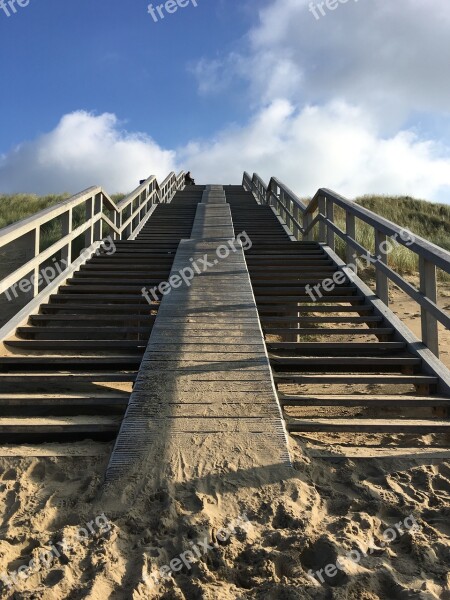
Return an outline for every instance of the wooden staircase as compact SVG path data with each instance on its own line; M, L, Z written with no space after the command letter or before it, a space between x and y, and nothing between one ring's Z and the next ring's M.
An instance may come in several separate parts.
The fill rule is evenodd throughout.
M142 287L151 288L168 279L179 241L190 236L197 205L202 196L203 187L198 186L177 192L170 204L159 204L134 241L115 241L116 251L110 255L102 253L88 261L45 303L41 305L39 313L30 317L28 324L17 328L15 336L4 343L8 354L0 358L0 435L4 443L74 440L88 437L94 439L113 439L118 432L159 307L159 298L150 304L142 295Z
M360 291L357 285L348 278L315 302L307 292L307 285L314 286L333 275L339 268L323 245L312 241L298 242L293 238L271 208L257 203L253 194L239 186L227 186L226 191L227 201L231 206L236 235L245 230L252 241L252 247L245 253L275 382L289 433L324 432L354 432L416 434L450 433L449 409L450 397L437 392L440 379L425 372L420 355L411 352L394 327L376 308L374 302Z

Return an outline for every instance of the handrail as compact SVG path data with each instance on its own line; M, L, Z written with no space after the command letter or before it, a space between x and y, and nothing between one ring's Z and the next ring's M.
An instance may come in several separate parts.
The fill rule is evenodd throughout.
M356 257L364 255L376 271L376 293L385 304L389 305L389 281L394 282L416 302L420 305L422 321L422 341L435 355L439 357L439 338L438 321L450 329L450 315L437 306L437 268L450 275L450 252L418 236L394 223L326 188L320 188L308 205L304 203L285 185L273 176L267 186L256 173L252 177L245 171L243 178L243 187L252 192L259 203L271 206L279 215L296 238L310 241L314 239L314 227L318 225L317 241L335 250L336 235L345 242L346 262L357 272ZM406 247L418 256L419 264L420 286L418 290L388 266L388 238L392 238L397 243ZM374 230L375 254L357 241L356 218L368 225ZM335 206L344 210L346 227L344 232L335 222Z
M21 283L24 277L31 273L30 284L26 283L27 292L32 291L34 299L42 289L41 266L58 252L61 252L61 262L64 266L64 270L69 270L72 263L72 241L83 234L86 253L103 239L103 225L110 227L112 240L129 239L151 212L155 204L169 203L177 191L184 188L184 171L177 174L172 171L160 185L155 176L150 176L132 192L117 203L99 186L91 187L59 203L0 230L0 249L21 238L26 239L29 246L34 249L32 258L12 273L0 280L0 293L4 293ZM45 250L41 250L41 228L58 217L62 219L62 236ZM85 220L74 228L73 210L85 203Z

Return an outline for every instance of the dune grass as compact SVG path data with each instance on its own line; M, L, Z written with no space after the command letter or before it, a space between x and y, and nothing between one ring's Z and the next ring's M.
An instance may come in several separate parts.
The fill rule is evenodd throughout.
M450 251L450 205L434 203L406 196L366 195L355 199L356 203L369 210L389 220L438 246ZM418 270L418 257L406 247L394 242L394 248L388 258L389 266L401 274L416 274ZM356 223L356 237L358 242L373 254L375 249L374 233L373 228L357 218ZM335 207L335 221L337 226L345 232L346 228L344 208ZM336 251L343 259L345 256L345 243L336 234ZM450 282L450 275L438 272L439 278ZM308 204L311 198L302 198L303 203Z
M445 249L450 251L450 205L436 204L425 201L403 196L379 196L367 195L354 200L361 206L409 230L413 233ZM418 270L418 256L403 245L394 243L394 250L389 254L388 261L389 265L401 274L415 274ZM374 253L375 246L373 228L357 219L357 241ZM345 231L344 211L337 210L337 224ZM338 244L338 250L343 256L344 250L344 243L340 240ZM440 274L441 278L447 279L446 275Z
M70 198L71 194L66 193L41 196L30 194L18 194L8 195L0 194L0 230L9 225L22 220L30 216ZM42 226L41 231L41 251L47 248L61 238L62 232L61 218L57 218ZM85 218L85 206L83 204L73 209L73 228L75 229L83 223ZM115 194L110 197L117 203L126 196L125 194Z
M365 195L354 200L360 205L411 231L416 234L445 249L450 251L450 205L436 204L406 196ZM67 199L71 195L67 194L41 196L25 194L5 195L0 195L0 229L10 224L18 221ZM401 274L416 274L418 269L417 258L408 248L397 244L389 257L389 265ZM42 241L43 247L47 247L61 236L61 224L58 218L42 228ZM374 238L372 228L357 219L357 240L370 251L374 252ZM345 218L343 209L336 208L336 224L345 231ZM74 228L82 223L84 218L83 211L74 210ZM337 236L337 252L344 257L344 243ZM115 194L111 198L118 203L126 194Z
M6 195L0 194L0 229L34 214L65 200L71 196L66 192L65 194L55 195L40 196L28 194L22 194Z

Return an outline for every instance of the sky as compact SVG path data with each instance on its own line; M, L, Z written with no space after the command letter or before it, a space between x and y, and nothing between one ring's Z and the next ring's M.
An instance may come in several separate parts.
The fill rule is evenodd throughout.
M300 196L313 195L319 187L327 187L349 197L373 193L408 195L450 204L450 5L448 0L261 0L173 0L153 3L153 17L147 0L44 0L0 0L0 193L74 193L92 185L102 185L108 193L130 192L140 180L154 173L162 181L170 171L191 170L198 183L241 183L243 171L257 172L265 181L276 175Z

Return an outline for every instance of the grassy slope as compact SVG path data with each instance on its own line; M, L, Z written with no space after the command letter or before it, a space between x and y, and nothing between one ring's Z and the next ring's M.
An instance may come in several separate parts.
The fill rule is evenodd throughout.
M23 194L16 194L14 195L0 195L0 229L10 224L23 219L29 216L47 208L70 197L70 194L52 195L39 197L35 195Z
M450 205L436 204L425 201L403 196L374 196L368 195L356 199L357 203L366 208L403 227L441 247L450 250L450 241L448 233L450 229ZM396 244L394 249L389 255L388 260L390 266L400 273L405 274L415 274L418 270L418 257L406 247ZM373 229L369 226L357 221L357 239L365 247L374 252L374 236ZM338 225L345 231L345 221L343 212L337 210ZM338 241L338 251L343 257L344 253L343 242ZM440 278L448 279L443 273L439 273Z
M379 196L364 196L356 199L358 203L370 210L402 226L444 248L450 250L450 205L434 204L409 197ZM19 194L15 195L0 195L0 229L11 223L15 222L66 199L70 194L54 195L39 197L34 195ZM406 248L399 245L389 257L390 264L402 273L413 273L417 271L417 262L413 254ZM358 227L358 239L364 246L373 250L374 246L372 229L360 223ZM58 238L59 228L56 224L52 224L47 232L43 232L45 237L49 238L47 244ZM338 225L345 231L345 222L342 211L337 210L336 216ZM116 202L123 198L124 194L117 194L112 197ZM343 251L342 244L338 239L338 250L342 255Z
M68 192L67 194L40 196L27 194L6 195L0 194L0 229L21 220L67 199L71 196ZM51 222L43 226L41 230L41 250L45 249L61 238L62 230L60 219L56 219ZM85 209L82 205L74 209L73 218L73 228L81 225L84 220L83 214ZM116 202L120 201L126 194L115 194L110 197Z
M364 196L356 200L358 204L400 225L409 229L414 233L450 251L450 205L436 204L408 197L374 196Z
M26 194L5 195L0 194L0 229L10 224L21 220L29 216L56 204L69 198L71 194L65 193L66 194L41 196ZM123 198L126 194L114 194L112 198L116 203Z

